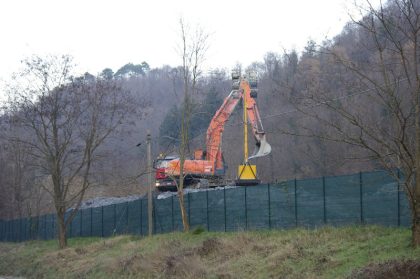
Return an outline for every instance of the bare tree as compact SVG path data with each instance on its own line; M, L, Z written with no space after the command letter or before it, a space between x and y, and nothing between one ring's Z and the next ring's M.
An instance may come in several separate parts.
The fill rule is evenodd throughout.
M185 176L184 171L184 165L189 149L189 132L192 110L192 98L197 89L197 81L201 74L201 66L204 61L205 55L208 48L208 39L209 35L201 28L197 28L194 30L190 31L182 18L179 20L181 35L181 39L179 53L182 59L183 97L183 108L181 116L181 128L180 135L179 156L180 170L179 181L177 184L178 195L184 231L189 231L188 217L184 205L184 197L183 193Z
M412 244L416 247L420 246L420 67L419 62L420 40L420 2L412 0L393 0L376 8L369 1L365 1L365 5L358 5L359 11L365 15L361 20L353 20L351 27L347 31L353 38L352 44L340 44L347 36L337 37L333 43L321 49L316 66L318 73L311 71L314 76L306 79L307 87L300 105L300 111L328 127L330 131L322 135L310 127L306 127L307 135L352 145L362 151L354 157L363 157L377 161L401 182L406 192L412 212ZM403 176L398 176L397 169L402 170ZM344 92L338 95L338 91Z
M63 248L67 246L66 228L73 220L83 199L85 192L92 183L91 174L94 164L101 158L99 148L106 140L119 126L127 115L135 111L134 103L128 94L122 90L114 80L96 78L90 75L78 78L71 77L72 65L71 58L67 56L50 56L45 58L33 57L24 61L25 68L10 88L11 99L8 113L14 117L19 135L9 138L10 141L26 145L33 164L48 183L43 183L44 189L52 196L57 216L59 239L59 247Z

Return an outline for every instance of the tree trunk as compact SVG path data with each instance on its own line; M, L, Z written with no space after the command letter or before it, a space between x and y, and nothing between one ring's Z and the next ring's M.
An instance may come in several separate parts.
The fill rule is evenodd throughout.
M417 88L415 94L416 98L415 103L416 101L415 114L415 160L414 167L415 165L414 189L414 200L411 201L412 205L412 212L413 217L412 230L412 243L414 247L420 247L420 208L419 204L420 200L420 93ZM417 87L420 88L420 82L417 78Z
M419 216L420 211L418 206L417 205L414 211L413 209L412 226L412 244L414 248L420 247L420 220Z
M178 192L179 200L181 212L182 221L184 229L184 232L188 232L189 230L189 226L187 213L185 209L184 199L184 195L182 190L181 190L179 191Z
M417 139L416 148L416 166L414 182L414 201L411 201L412 205L412 241L413 247L420 247L420 204L419 206L420 198L420 141L420 128L416 126L416 141Z
M180 173L178 185L178 192L181 214L184 230L184 232L188 232L189 228L188 217L185 209L183 188L184 190L184 166L186 157L186 153L188 144L188 132L190 112L189 102L188 95L188 90L186 90L184 97L184 110L182 114L181 131L181 135L180 158ZM188 84L185 82L185 87Z
M65 225L65 212L63 209L59 209L57 212L58 233L59 247L61 249L66 248L67 246L66 223Z

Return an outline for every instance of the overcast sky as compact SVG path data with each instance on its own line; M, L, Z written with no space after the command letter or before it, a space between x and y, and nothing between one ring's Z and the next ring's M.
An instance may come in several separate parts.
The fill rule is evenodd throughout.
M6 81L14 71L18 70L22 59L32 54L69 54L73 56L80 73L88 71L95 74L108 66L115 71L128 62L139 63L146 60L152 68L167 64L173 66L181 64L175 49L179 36L179 20L181 16L192 25L199 24L211 34L210 48L207 57L206 68L231 68L237 61L245 66L254 61L261 61L267 51L281 52L285 49L296 48L299 52L310 38L320 43L326 36L330 38L339 33L348 19L348 8L343 0L260 0L256 1L218 0L136 0L121 0L117 1L97 0L74 0L70 1L58 0L5 0L0 2L0 80Z

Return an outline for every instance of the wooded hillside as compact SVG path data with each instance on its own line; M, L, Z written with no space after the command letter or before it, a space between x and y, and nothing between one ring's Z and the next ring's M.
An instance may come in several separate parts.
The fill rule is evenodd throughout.
M419 69L417 62L413 62L410 55L419 51L419 30L410 33L410 24L403 18L407 16L396 1L388 4L382 14L376 15L370 11L362 20L348 23L344 30L332 40L317 43L309 40L304 51L268 52L264 59L242 68L242 72L255 71L259 77L257 101L268 140L272 147L272 155L256 160L259 176L264 182L279 181L288 179L342 174L387 167L392 168L410 168L396 157L397 150L405 146L408 159L414 152L414 105L410 93L417 90L416 73ZM182 106L183 81L179 68L169 66L154 68L144 62L138 65L129 63L118 70L106 69L96 76L88 73L78 78L88 85L104 81L118 87L136 109L127 110L118 126L98 148L97 160L92 163L93 174L90 180L93 185L87 191L85 199L96 196L121 196L145 193L146 148L145 144L146 130L151 129L154 157L160 153L171 154L175 149L179 135L179 117ZM0 158L0 218L11 218L38 214L52 209L51 197L46 194L52 186L51 179L30 155L32 151L20 139L24 138L28 141L36 136L21 126L18 116L27 113L21 108L14 110L10 107L1 117ZM215 70L201 76L198 85L198 91L193 97L193 110L190 133L192 139L189 147L191 151L205 145L205 132L212 116L231 89L230 73L226 70ZM242 137L241 112L238 108L230 120L223 135L224 157L229 167L227 174L228 178L235 179L237 166L242 160ZM391 19L396 23L393 30L386 29ZM40 99L31 105L42 107L44 100ZM419 22L420 6L413 7ZM254 142L250 134L249 142Z

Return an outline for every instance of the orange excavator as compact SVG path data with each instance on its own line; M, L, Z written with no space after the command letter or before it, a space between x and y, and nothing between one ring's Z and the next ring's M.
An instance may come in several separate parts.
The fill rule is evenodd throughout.
M243 114L244 120L244 163L238 167L238 181L246 182L244 185L258 184L255 165L250 165L248 160L254 158L265 156L271 152L271 147L266 140L266 135L264 131L255 99L257 96L256 79L241 77L240 74L232 73L233 86L231 91L213 117L208 128L206 136L206 150L199 149L194 151L194 159L186 159L184 162L184 186L189 187L194 184L198 187L218 186L223 185L226 166L223 158L222 143L222 136L226 123L237 105L242 98L244 108ZM177 181L180 179L180 159L176 156L162 156L155 161L156 177L156 188L161 191L170 190L176 190ZM248 121L251 125L256 145L256 147L252 155L248 157L247 136L247 125Z

